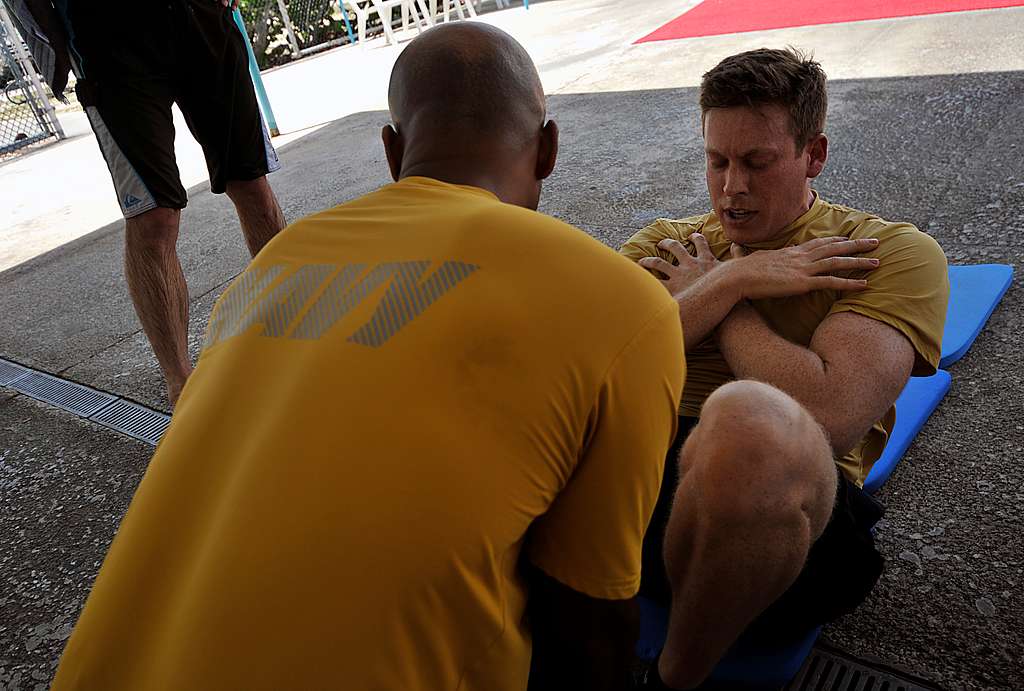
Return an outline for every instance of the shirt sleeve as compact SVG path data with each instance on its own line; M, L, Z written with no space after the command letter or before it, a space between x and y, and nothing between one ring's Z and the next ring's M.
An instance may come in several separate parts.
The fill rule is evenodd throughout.
M665 219L660 219L634 234L620 249L620 254L634 262L645 257L658 256L674 264L677 263L675 257L669 252L656 246L662 239L671 238L684 243L691 254L695 253L689 242L689 236L701 227L706 217L695 217L676 221Z
M658 497L666 454L675 435L677 420L676 415L685 374L682 331L675 302L669 300L618 354L606 374L589 418L585 448L569 481L548 510L532 527L528 551L532 563L566 586L596 599L625 599L636 595L640 578L642 540Z
M879 267L867 274L868 288L860 292L847 292L830 308L829 315L845 312L854 312L885 323L904 334L915 348L914 376L927 376L935 373L941 357L942 338L950 292L946 257L936 241L930 236L907 224L900 224L877 234L880 240L877 250L867 256L879 258ZM868 237L875 235L869 231L850 235Z

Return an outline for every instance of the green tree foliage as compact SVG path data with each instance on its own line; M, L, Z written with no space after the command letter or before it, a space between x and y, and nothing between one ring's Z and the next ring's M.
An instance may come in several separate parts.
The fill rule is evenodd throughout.
M260 70L288 62L294 58L286 33L285 24L276 0L240 0L239 8L246 26ZM348 42L348 36L342 19L338 0L285 0L285 4L299 48L305 49L335 41ZM381 24L374 14L366 30L371 37L381 31ZM355 23L354 13L346 8L350 22Z

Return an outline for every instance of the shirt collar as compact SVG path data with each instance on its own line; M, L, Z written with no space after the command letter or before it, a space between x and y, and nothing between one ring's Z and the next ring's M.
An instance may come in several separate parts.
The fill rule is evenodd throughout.
M770 250L779 249L788 246L795 235L824 210L824 203L816 191L812 190L813 200L808 210L786 226L776 237L771 240L744 245L745 249L756 250L766 249Z

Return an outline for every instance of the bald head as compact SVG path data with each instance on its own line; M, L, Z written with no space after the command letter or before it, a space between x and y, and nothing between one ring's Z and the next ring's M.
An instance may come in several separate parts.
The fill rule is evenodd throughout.
M536 210L540 198L542 182L554 169L558 147L558 129L554 122L545 120L545 100L537 70L521 45L503 31L482 23L461 22L430 29L412 42L399 57L393 69L389 91L390 112L394 125L384 126L382 136L392 177L396 180L412 176L423 176L454 184L474 186L491 191L504 202Z
M485 148L496 145L516 146L537 135L544 122L545 112L544 95L535 66L523 47L505 32L482 23L460 22L431 29L413 41L398 58L392 73L389 91L390 112L397 129L408 138L436 140L447 148Z

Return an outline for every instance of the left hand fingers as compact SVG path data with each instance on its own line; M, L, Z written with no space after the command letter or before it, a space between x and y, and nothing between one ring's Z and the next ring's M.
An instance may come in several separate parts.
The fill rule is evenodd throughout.
M710 249L709 243L704 235L700 233L694 233L690 235L690 239L696 250L697 259L709 259L714 260L715 258Z
M669 262L659 257L644 257L639 260L638 264L645 269L657 271L663 275L668 276L676 267Z
M687 260L692 260L693 258L682 243L677 240L670 238L666 238L658 242L658 248L669 252L680 262Z

